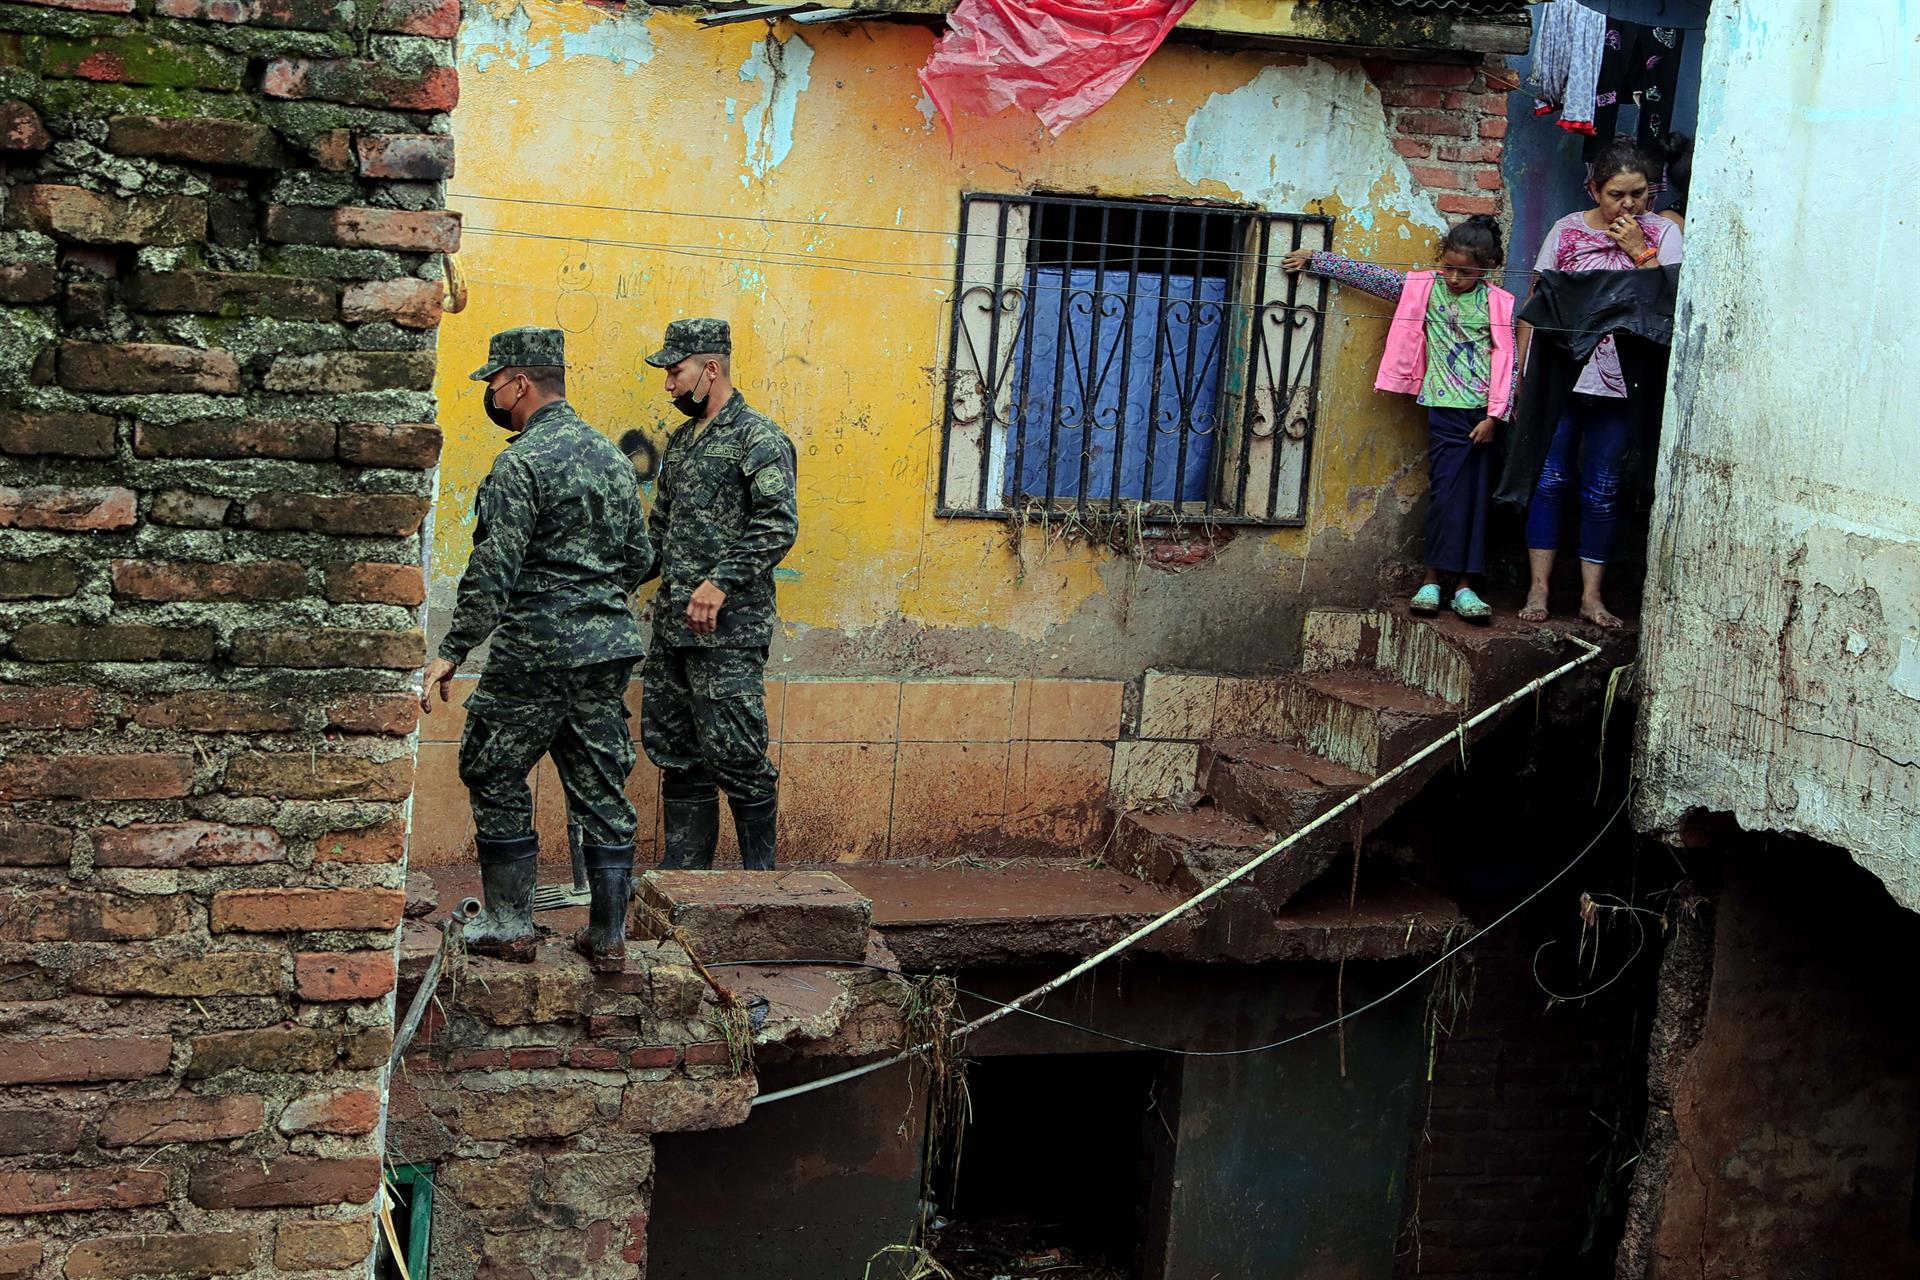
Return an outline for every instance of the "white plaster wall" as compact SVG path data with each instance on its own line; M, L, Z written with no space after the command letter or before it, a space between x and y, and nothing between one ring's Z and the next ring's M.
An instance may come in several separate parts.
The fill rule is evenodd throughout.
M1883 0L1719 0L1710 19L1679 320L1655 509L1642 654L1645 687L1639 761L1641 826L1667 829L1691 808L1732 812L1745 829L1800 832L1846 848L1910 909L1920 909L1920 337L1920 5Z

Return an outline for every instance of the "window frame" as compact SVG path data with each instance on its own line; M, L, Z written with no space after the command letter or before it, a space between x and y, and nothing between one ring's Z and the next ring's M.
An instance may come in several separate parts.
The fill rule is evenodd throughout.
M1327 215L1277 211L1207 200L1113 199L1065 192L1002 192L971 190L960 193L943 396L935 517L953 519L1069 518L1122 512L1155 527L1201 524L1281 528L1306 526L1330 288L1325 279L1282 273L1278 260L1294 248L1330 249L1335 220ZM1023 363L1013 346L1028 323L1029 254L1045 206L1163 215L1185 210L1231 218L1232 268L1223 311L1218 373L1218 432L1205 499L1088 498L1084 484L1072 498L1007 497L1004 472L1015 468L1026 430L1011 406L1015 369ZM983 374L968 308L986 315L987 367ZM1056 417L1048 433L1056 452L1063 426ZM1286 475L1297 469L1297 484L1283 503ZM964 457L971 475L956 476L955 460ZM1182 426L1181 450L1194 429L1190 422ZM1285 443L1271 419L1286 421ZM1124 423L1115 423L1115 439L1125 440ZM956 503L956 496L973 497L979 505ZM977 413L965 416L965 404L977 404ZM1264 508L1253 500L1264 486ZM1080 425L1081 439L1097 428ZM1063 269L1078 270L1070 256Z

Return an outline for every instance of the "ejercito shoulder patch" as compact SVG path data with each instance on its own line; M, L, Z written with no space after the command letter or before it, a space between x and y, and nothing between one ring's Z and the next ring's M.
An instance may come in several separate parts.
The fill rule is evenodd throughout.
M782 469L776 465L770 465L761 469L755 476L753 484L754 490L759 496L770 499L778 498L786 494L788 487L787 479Z

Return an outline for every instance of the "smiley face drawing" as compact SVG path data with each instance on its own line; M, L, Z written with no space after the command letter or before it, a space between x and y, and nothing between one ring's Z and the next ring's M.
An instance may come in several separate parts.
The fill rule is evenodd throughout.
M592 289L594 269L589 259L587 245L570 245L566 249L557 272L558 296L556 301L555 324L568 334L582 333L591 329L597 320L598 300Z

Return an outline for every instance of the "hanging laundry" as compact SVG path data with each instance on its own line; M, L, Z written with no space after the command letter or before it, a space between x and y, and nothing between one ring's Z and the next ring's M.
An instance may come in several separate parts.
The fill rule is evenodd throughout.
M951 133L954 109L985 118L1013 105L1033 111L1054 135L1091 114L1118 92L1163 40L1194 0L1124 0L1104 4L1097 0L961 0L948 18L948 27L918 77Z
M1680 28L1650 26L1607 18L1593 123L1594 136L1585 149L1585 158L1591 160L1599 148L1614 136L1619 107L1630 101L1638 103L1640 110L1637 138L1641 146L1656 155L1662 152L1675 110L1684 33Z
M1607 22L1605 15L1574 0L1554 0L1539 12L1527 84L1536 96L1535 113L1538 117L1562 110L1561 127L1578 133L1593 133L1595 99L1601 68Z

